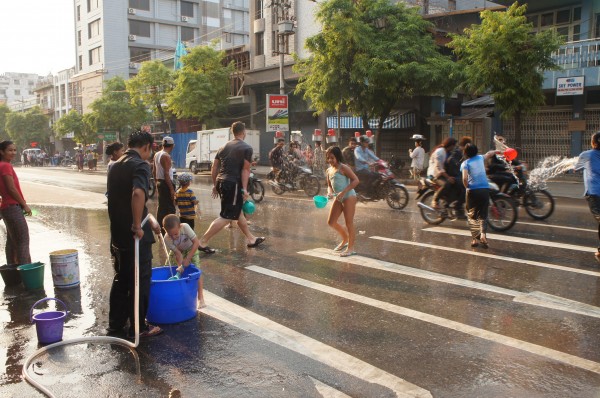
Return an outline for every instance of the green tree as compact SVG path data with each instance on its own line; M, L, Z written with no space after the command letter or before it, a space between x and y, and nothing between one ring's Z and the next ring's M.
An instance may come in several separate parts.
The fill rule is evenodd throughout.
M142 103L153 112L154 116L160 120L162 125L163 131L168 131L168 125L166 120L169 115L168 109L165 108L168 93L171 91L174 85L174 75L173 71L165 66L161 61L156 60L154 61L143 62L139 73L134 77L126 81L126 86L129 93L133 104Z
M368 119L378 118L377 144L384 121L399 101L419 95L448 94L457 86L459 77L456 66L451 59L440 54L428 29L432 26L420 16L416 8L405 6L403 2L393 4L387 0L328 0L320 3L316 17L322 28L321 32L307 39L305 45L312 55L307 59L297 61L294 70L301 75L296 91L304 96L318 112L344 109L362 117L364 126L368 128Z
M515 117L515 137L514 146L522 148L521 129L521 119L523 114L531 113L539 106L544 105L545 99L542 91L543 71L558 69L550 56L562 45L562 40L557 32L551 29L535 34L530 34L534 26L525 17L526 5L520 6L516 1L504 12L483 11L481 15L482 23L465 30L464 35L452 35L453 40L450 44L464 69L465 77L465 87L473 94L491 93L504 118Z
M7 115L11 112L7 105L3 105L5 104L0 104L0 141L9 139L9 137L6 128L6 123Z
M207 46L197 46L192 49L190 53L182 58L183 67L176 72L175 87L167 96L167 102L169 109L179 118L195 118L207 124L213 122L216 115L226 107L229 94L229 77L234 68L233 64L223 66L224 53Z
M44 115L39 107L35 107L25 112L11 112L7 114L6 121L6 129L11 140L15 142L17 146L22 148L30 146L30 142L38 142L39 146L46 147L49 145L49 135L50 131L49 124L49 118Z
M84 127L82 115L75 110L71 110L70 112L64 115L55 123L54 128L57 138L63 138L67 134L72 132L76 137L82 133Z
M148 115L143 104L139 102L132 103L130 95L126 89L125 81L121 77L117 76L106 81L104 90L101 97L97 99L91 104L91 108L96 115L96 126L107 130L111 129L117 132L117 139L128 129L132 129L140 126L144 121L148 120Z

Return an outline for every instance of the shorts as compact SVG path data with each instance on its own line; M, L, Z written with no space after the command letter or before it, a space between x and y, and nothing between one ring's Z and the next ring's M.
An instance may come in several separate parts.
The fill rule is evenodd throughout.
M221 208L220 217L230 220L238 220L239 217L242 211L243 203L243 199L241 183L222 180L217 181L217 191L221 199Z

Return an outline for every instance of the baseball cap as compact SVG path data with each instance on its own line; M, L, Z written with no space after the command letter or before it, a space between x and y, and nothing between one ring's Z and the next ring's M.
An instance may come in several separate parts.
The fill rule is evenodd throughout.
M169 136L165 136L163 139L163 145L173 145L174 143L174 142L173 138Z

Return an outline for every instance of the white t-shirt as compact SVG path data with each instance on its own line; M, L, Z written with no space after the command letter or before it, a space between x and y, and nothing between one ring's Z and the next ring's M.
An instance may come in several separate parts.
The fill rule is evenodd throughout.
M410 155L412 159L411 166L412 168L423 169L425 155L425 151L422 147L418 146L419 147L415 147Z
M167 233L164 238L166 246L171 250L177 248L180 252L184 252L190 249L193 245L193 239L196 238L196 235L192 228L186 223L180 223L179 237L174 240Z

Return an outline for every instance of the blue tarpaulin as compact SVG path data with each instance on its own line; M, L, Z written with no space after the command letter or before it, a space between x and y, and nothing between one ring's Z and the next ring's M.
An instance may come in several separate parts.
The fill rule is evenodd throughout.
M176 168L185 168L185 159L187 148L189 141L197 138L197 132L190 132L188 133L174 133L170 135L173 139L175 144L174 148L171 154L172 160L174 163Z

